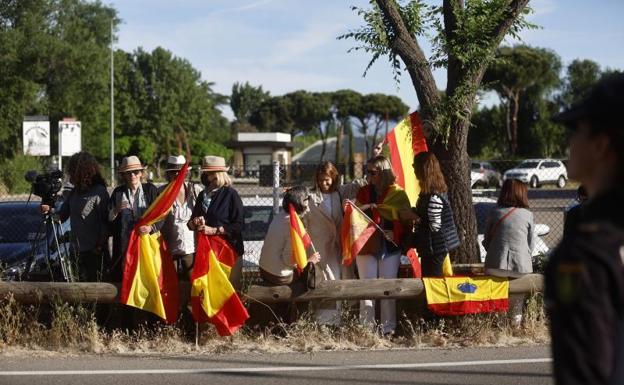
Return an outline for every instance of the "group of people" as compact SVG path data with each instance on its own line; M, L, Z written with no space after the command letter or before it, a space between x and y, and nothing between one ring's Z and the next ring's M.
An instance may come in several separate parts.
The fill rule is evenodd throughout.
M125 256L131 232L140 218L166 186L156 187L153 183L143 182L145 167L137 156L124 157L118 169L122 182L109 195L96 159L87 152L80 152L71 156L68 167L69 180L75 186L64 200L58 213L62 221L70 219L78 255L77 265L80 281L107 281L118 282L122 281ZM235 288L240 288L242 269L241 257L243 253L242 229L244 215L242 201L232 184L224 158L216 156L204 156L200 169L202 186L185 181L166 217L152 226L140 226L137 230L140 234L161 233L172 256L180 279L188 281L193 267L196 239L195 232L225 237L239 257L231 272L231 281ZM169 156L165 172L166 179L170 183L174 181L186 163L185 156ZM45 213L52 209L47 205L41 205L41 211ZM108 253L110 236L112 239L112 252Z
M261 277L268 283L276 285L289 285L298 280L298 272L293 262L289 231L289 219L288 206L292 205L309 233L315 252L309 256L309 262L316 265L315 271L327 280L346 279L397 278L402 254L407 248L416 247L422 260L422 271L424 276L441 276L444 257L460 244L447 193L447 187L438 161L433 153L424 152L414 158L414 170L420 182L421 191L417 206L413 208L405 191L396 184L396 178L389 159L378 154L366 162L365 179L357 179L347 184L340 184L340 176L335 166L330 162L323 162L317 167L312 192L303 186L296 186L286 191L282 202L283 212L275 216L269 227L261 253L259 264ZM342 265L342 249L340 231L344 215L344 205L350 200L375 223L377 229L362 247L355 259L355 267ZM393 334L397 324L395 300L380 300L380 329L385 334ZM321 303L314 306L316 321L331 324L337 322L341 303ZM361 300L359 308L360 320L363 324L375 325L375 304L373 300Z

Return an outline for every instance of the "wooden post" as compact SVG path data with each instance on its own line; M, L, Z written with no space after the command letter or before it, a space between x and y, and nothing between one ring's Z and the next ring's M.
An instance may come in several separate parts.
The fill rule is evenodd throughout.
M347 300L370 299L424 299L424 287L421 279L364 279L360 280L340 280L320 282L316 288L300 294L293 294L290 288L286 286L267 287L263 286L252 286L245 295L258 301L266 303L285 302L305 302L315 300ZM4 298L11 293L19 303L29 304L54 302L56 300L78 303L117 303L120 284L102 283L29 282L0 282L0 298ZM529 274L521 278L510 280L509 294L527 294L543 291L543 276L539 274ZM180 282L180 302L188 301L191 285L187 282Z

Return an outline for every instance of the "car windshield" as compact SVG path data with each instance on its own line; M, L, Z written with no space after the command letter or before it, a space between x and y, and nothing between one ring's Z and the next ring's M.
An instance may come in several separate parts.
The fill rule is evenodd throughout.
M472 163L471 165L471 169L474 170L480 169L481 167L479 163Z
M42 218L38 211L38 204L27 205L2 204L0 207L0 243L26 243L32 241L39 230Z
M243 238L245 241L264 240L270 223L272 219L273 213L272 214L273 208L270 206L245 206L244 211L244 219Z
M539 162L533 161L527 161L523 162L515 168L522 169L530 169L537 168Z

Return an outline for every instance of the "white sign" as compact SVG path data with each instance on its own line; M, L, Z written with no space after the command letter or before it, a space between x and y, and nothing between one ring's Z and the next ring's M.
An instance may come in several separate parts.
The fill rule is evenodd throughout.
M49 121L23 121L23 150L25 155L44 156L50 156L50 125Z
M81 121L59 121L59 143L60 151L62 156L70 156L76 153L81 151Z

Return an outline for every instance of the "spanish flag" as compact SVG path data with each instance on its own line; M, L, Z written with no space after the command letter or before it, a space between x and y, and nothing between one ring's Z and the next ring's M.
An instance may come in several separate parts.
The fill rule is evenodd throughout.
M508 310L508 296L509 284L506 278L481 276L477 277L457 277L423 278L428 308L437 315L444 316L463 315L468 314L490 312L502 312Z
M179 297L177 276L171 256L166 250L159 233L139 235L138 230L139 226L149 226L161 220L169 211L185 179L188 169L188 162L182 169L174 182L169 184L150 206L135 225L131 233L125 259L125 263L120 296L120 303L154 313L171 325L177 320L177 316Z
M420 152L429 151L424 134L422 122L417 111L413 113L403 120L391 131L387 134L386 139L389 146L391 163L396 177L396 183L405 190L409 198L411 205L415 206L420 190L419 185L412 167L414 156Z
M359 210L354 208L352 202L348 201L345 203L344 218L341 225L341 232L342 254L343 255L342 264L346 266L350 266L359 252L376 230L377 231L371 219L364 214Z
M419 182L416 177L413 167L414 156L418 153L428 151L428 148L423 128L423 124L417 111L415 111L402 121L391 131L387 134L386 138L390 151L390 157L393 170L396 177L396 184L403 188L408 196L412 207L416 206L420 190ZM450 257L447 255L444 260L443 269L444 276L452 276L453 272ZM417 277L417 253L413 248L408 254L414 270L415 277Z
M307 266L307 248L312 244L310 236L306 231L300 218L296 212L292 204L289 204L289 208L290 230L292 251L293 261L296 265L298 270L301 271Z
M192 285L191 290L191 299L192 311L195 321L200 323L209 322L214 324L220 336L230 336L239 329L249 317L248 313L238 296L229 280L230 272L237 257L235 252L225 239L219 236L208 236L204 234L198 234L198 239L195 262L191 278Z

